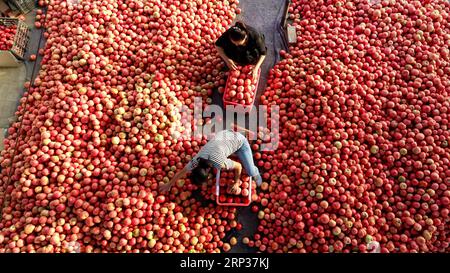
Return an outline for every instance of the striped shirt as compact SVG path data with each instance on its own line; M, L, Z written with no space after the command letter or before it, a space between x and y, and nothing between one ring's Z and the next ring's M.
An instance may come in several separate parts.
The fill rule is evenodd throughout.
M241 148L243 143L247 140L242 134L229 130L224 130L217 133L206 145L202 147L198 154L187 164L186 168L189 173L198 166L198 160L201 158L205 159L211 162L213 166L217 169L224 168L228 170L233 168L233 161L227 158Z

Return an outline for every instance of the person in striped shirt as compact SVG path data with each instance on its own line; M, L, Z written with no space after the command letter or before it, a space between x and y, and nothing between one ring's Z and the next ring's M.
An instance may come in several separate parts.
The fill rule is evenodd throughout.
M239 186L239 180L242 170L242 165L249 176L253 177L258 186L262 184L262 179L258 169L254 164L252 151L249 142L243 134L229 130L224 130L217 133L199 152L192 160L167 183L160 186L160 191L164 192L169 190L177 181L186 175L190 175L191 180L195 183L201 183L207 180L212 173L212 168L231 170L235 170L235 182L231 188L231 192L235 192ZM235 153L241 163L234 161L228 158Z

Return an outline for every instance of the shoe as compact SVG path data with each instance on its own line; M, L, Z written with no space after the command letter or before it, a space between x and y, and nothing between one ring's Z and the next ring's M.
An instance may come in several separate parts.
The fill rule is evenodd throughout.
M261 175L258 175L254 177L255 181L258 187L259 186L262 184L262 179Z

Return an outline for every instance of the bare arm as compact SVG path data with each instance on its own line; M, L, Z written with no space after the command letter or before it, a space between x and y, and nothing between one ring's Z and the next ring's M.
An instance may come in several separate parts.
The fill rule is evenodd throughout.
M237 69L237 65L235 64L233 60L232 60L227 56L222 48L218 46L216 46L216 48L218 52L221 57L226 63L227 65L230 69L235 70Z
M184 168L175 174L174 176L168 183L160 185L159 190L162 192L170 191L171 187L180 179L184 177L187 173L188 172L185 166Z
M235 176L234 181L235 179L235 183L238 183L242 172L242 165L238 162L233 161L234 165Z
M239 162L233 161L233 168L235 172L234 183L231 188L231 193L235 193L238 189L239 185L239 181L242 171L242 166Z
M266 55L261 55L258 61L255 65L253 69L253 78L255 81L256 77L257 79L258 71L260 67L264 61L266 57Z

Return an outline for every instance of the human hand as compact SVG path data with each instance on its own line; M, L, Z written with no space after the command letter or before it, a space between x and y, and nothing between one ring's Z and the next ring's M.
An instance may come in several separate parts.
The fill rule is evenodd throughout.
M233 60L229 59L227 62L227 66L232 70L235 71L233 70L237 70L238 67L237 66L234 62Z
M234 194L238 191L239 187L239 183L234 183L231 188L230 191L230 193Z
M166 183L159 186L159 190L162 194L163 193L170 191L170 190L172 186L172 184L170 183Z
M256 81L258 77L259 67L255 67L252 72L252 75L253 81Z

